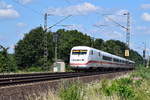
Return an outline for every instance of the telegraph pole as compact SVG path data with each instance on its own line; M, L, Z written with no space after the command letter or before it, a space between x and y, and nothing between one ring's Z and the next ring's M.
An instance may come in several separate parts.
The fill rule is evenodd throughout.
M127 15L127 21L126 34L126 43L129 50L130 46L130 13L128 12L123 15Z
M143 63L145 67L146 64L146 41L144 44L143 57L144 62Z
M126 33L126 45L127 47L125 51L125 56L128 57L129 57L130 53L129 55L130 51L129 53L130 47L130 13L128 12L123 14L127 16L127 20Z
M46 71L48 67L47 61L48 63L48 49L47 36L47 17L48 15L49 14L45 13L44 18L44 39L43 44L44 42L44 65L43 67Z
M147 61L146 68L149 68L149 64L150 58L149 53L148 51L148 56Z
M72 16L73 15L69 15L62 19L57 22L51 26L49 27L47 27L47 22L48 16L53 15L51 14L45 13L44 18L44 41L43 39L44 47L44 64L43 68L46 70L48 70L48 43L47 39L48 41L47 36L47 30L52 28L52 27L56 26L60 23ZM58 38L58 34L56 33L55 35L57 36L54 36L55 44L55 64L57 60L57 50L58 46L57 48L58 43L57 45Z
M127 12L122 15L126 15L127 17L127 26L126 27L120 24L111 18L107 16L108 19L117 25L121 27L126 30L126 44L127 48L125 50L125 57L129 57L130 43L130 13L128 12Z
M58 33L54 33L53 36L53 40L55 43L55 64L57 61L57 54L58 42Z

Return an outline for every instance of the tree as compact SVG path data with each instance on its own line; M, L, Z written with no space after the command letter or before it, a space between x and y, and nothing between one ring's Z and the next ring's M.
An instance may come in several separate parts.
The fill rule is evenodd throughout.
M104 44L104 40L100 39L96 39L94 42L94 48L101 50L103 50Z
M8 48L4 48L3 46L2 51L0 51L0 72L12 72L16 71L17 68L16 67L15 61L13 57L11 56L13 55L8 54L7 50L8 52Z
M104 45L104 51L108 52L112 54L117 55L121 57L122 57L135 61L137 65L140 64L142 64L143 60L142 56L137 52L131 49L130 50L130 56L129 57L125 57L124 52L125 54L125 49L127 48L125 43L121 42L118 40L109 40L105 42Z
M42 67L44 62L43 59L44 50L44 46L43 42L45 33L44 32L43 28L42 27L38 27L32 30L28 33L26 33L25 37L21 40L19 41L15 47L15 56L17 63L17 65L19 69L26 69L30 67ZM48 41L48 53L49 51L48 61L51 62L53 57L53 50L52 33L50 32L47 33Z
M130 52L130 54L129 59L135 61L136 63L136 65L143 64L143 60L144 60L142 56L137 52L131 49Z
M69 63L70 52L72 47L77 46L91 46L91 37L86 35L87 34L84 34L76 30L67 30L67 31L63 29L61 29L57 31L57 34L59 34L58 49L58 56L61 60L62 59L67 63Z
M6 72L8 68L8 62L6 61L8 61L7 57L3 55L4 53L4 51L1 51L0 54L0 72Z
M118 56L124 57L124 52L126 47L125 43L121 42L118 40L109 40L105 42L104 45L104 51L105 51Z

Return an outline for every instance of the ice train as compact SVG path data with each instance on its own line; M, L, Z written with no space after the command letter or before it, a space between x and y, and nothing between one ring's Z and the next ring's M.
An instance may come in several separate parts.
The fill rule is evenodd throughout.
M99 50L89 47L85 46L76 46L71 49L70 58L70 65L73 70L82 70L91 69L89 70L98 69L133 69L134 67L135 62L118 56L112 54Z

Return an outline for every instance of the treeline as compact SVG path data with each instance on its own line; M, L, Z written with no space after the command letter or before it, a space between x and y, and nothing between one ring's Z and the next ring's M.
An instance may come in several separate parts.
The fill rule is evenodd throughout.
M58 59L61 59L64 60L68 65L69 61L70 51L73 46L88 46L108 52L119 56L124 57L124 51L126 47L125 43L122 42L118 40L111 40L105 41L101 39L97 38L98 39L94 39L86 34L83 33L76 30L67 30L61 29L56 32L47 32L48 42L48 53L49 53L47 65L48 63L49 67L53 64L54 60L54 48L55 46L54 35L58 35L58 42L57 40L58 46ZM18 42L15 47L15 52L11 57L15 58L15 61L12 63L16 63L16 65L19 70L23 70L32 68L44 70L43 66L44 60L43 53L44 55L44 35L45 35L44 31L42 27L39 27L32 30L28 33L26 33L23 39L19 41ZM140 54L133 50L130 50L130 55L129 59L134 60L137 64L141 64L143 60ZM0 62L2 58L0 55ZM0 67L3 67L3 65L0 65Z

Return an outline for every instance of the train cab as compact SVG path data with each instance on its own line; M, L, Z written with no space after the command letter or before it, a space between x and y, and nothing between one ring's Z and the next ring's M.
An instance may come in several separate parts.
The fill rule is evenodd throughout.
M77 47L72 48L70 55L70 66L74 69L82 68L85 69L87 68L88 61L89 49L88 47L84 47L84 49L82 45L82 47L79 46Z

